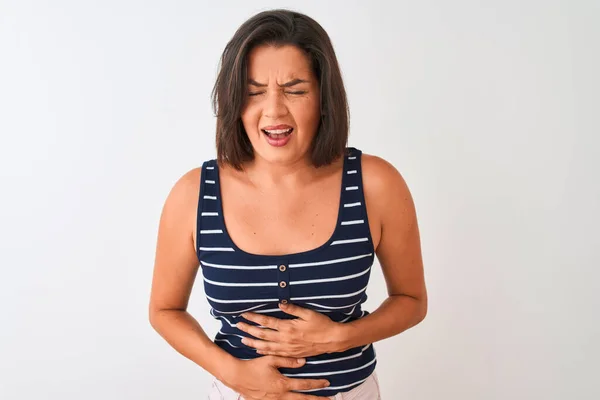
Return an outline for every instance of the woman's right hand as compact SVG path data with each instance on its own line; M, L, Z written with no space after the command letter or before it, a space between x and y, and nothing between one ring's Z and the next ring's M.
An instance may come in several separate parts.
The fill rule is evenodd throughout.
M223 383L240 394L247 400L299 400L322 399L327 398L307 394L291 392L299 390L321 389L329 386L329 381L322 379L299 379L289 378L279 373L278 368L299 368L305 364L305 360L301 359L273 356L264 356L252 360L241 361L223 378Z

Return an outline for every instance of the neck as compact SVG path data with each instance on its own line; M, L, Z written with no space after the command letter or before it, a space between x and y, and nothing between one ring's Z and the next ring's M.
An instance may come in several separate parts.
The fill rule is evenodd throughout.
M256 155L254 160L244 166L244 174L254 185L264 190L298 188L296 187L312 182L322 172L313 166L309 159L303 157L290 162L280 163L276 163L270 162Z

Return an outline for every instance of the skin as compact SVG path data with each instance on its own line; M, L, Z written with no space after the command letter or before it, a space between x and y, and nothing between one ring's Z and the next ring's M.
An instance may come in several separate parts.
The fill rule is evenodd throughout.
M426 316L427 304L419 231L413 199L401 174L388 162L378 157L362 153L363 181L369 224L377 256L386 281L388 297L375 311L360 320L343 324L333 322L327 316L293 305L282 306L283 311L299 318L292 320L281 320L260 314L246 313L244 317L260 324L262 329L238 322L238 327L257 338L245 340L245 344L258 350L266 356L250 361L239 361L214 344L186 309L199 266L195 251L196 246L195 229L200 173L200 168L191 170L178 179L166 199L160 219L149 309L150 324L171 346L247 399L293 400L324 398L291 391L326 387L327 380L293 379L279 374L278 367L301 367L308 356L341 351L394 336L418 324ZM311 166L308 152L319 123L319 88L307 58L294 46L256 48L249 55L248 79L265 86L249 85L250 95L240 117L257 156L240 171L226 166L220 170L225 222L232 240L244 251L257 254L286 254L310 250L326 242L335 229L340 194L342 159L318 169ZM288 144L281 148L270 147L260 127L277 124L287 124L295 128ZM299 79L305 81L289 86L284 85Z

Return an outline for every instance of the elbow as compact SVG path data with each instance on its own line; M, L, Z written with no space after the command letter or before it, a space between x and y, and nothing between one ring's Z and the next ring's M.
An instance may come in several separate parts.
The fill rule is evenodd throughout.
M427 315L428 309L428 304L427 297L425 297L419 301L419 305L416 318L416 323L418 324L420 323L424 320Z
M418 323L420 323L424 320L427 315L427 308L425 307L418 316Z
M156 322L157 324L156 317L156 311L152 309L151 308L148 312L148 321L152 328L156 329Z
M177 308L161 308L154 306L150 306L148 312L148 320L150 324L154 329L158 331L160 327L166 319L172 318L173 316L177 317L179 314L188 312L185 308L181 309Z
M158 328L159 323L161 315L161 310L155 307L150 306L148 310L148 321L153 329L157 330Z

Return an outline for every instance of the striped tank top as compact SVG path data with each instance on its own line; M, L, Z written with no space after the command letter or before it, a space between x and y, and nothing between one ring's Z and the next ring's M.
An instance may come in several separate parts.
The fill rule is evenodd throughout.
M211 308L211 315L221 321L221 328L214 338L214 343L235 357L245 360L260 357L255 350L241 343L241 338L250 335L236 328L236 322L242 321L252 325L256 324L243 318L239 314L250 311L282 319L297 318L282 312L277 303L290 303L322 313L337 323L348 323L370 314L360 306L367 300L366 291L374 258L374 247L370 233L362 184L361 151L349 146L344 156L341 192L336 228L327 242L311 250L285 255L259 255L246 252L237 247L228 234L224 221L220 190L219 169L216 160L204 161L202 169L197 224L197 253L203 277L205 294ZM326 379L331 383L328 388L304 391L317 396L333 396L339 392L346 392L361 384L372 374L376 365L376 356L373 345L369 344L342 352L307 357L305 365L300 368L280 368L280 373L292 378Z

